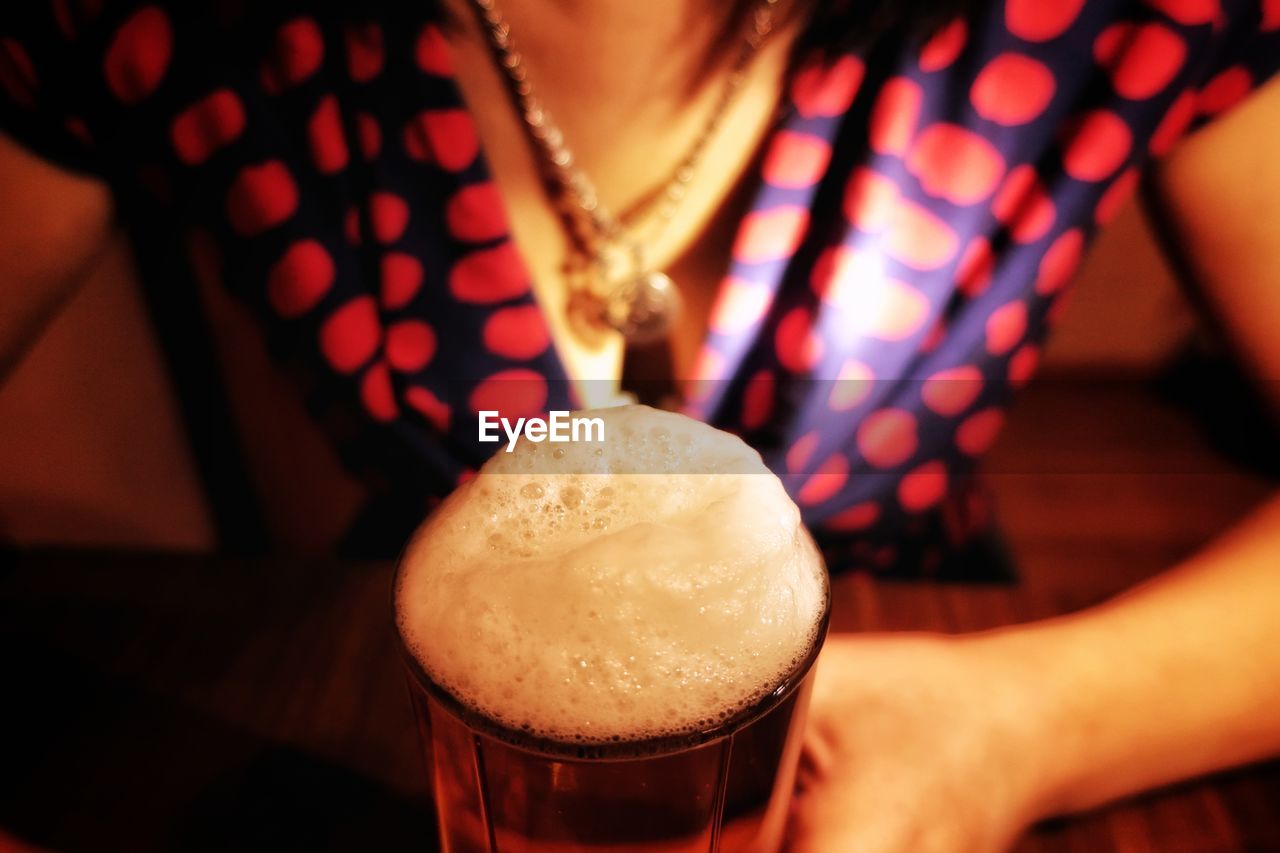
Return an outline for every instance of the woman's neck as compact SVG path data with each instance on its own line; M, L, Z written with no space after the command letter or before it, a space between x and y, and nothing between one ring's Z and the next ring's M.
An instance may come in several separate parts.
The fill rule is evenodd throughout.
M579 168L591 179L608 209L622 212L664 185L707 125L741 45L756 1L735 10L733 38L724 37L737 2L728 7L703 0L668 0L655 7L617 0L497 0L536 95L562 132ZM686 193L659 238L645 243L646 259L671 273L689 306L675 335L677 376L687 376L705 333L706 316L717 285L727 268L730 246L749 194L738 192L774 115L799 18L786 12L785 0L774 32L752 59L744 82L709 142ZM616 335L594 344L576 337L565 321L568 295L563 266L569 252L564 225L542 186L539 160L513 104L508 82L498 70L471 0L444 0L450 11L449 41L453 44L458 82L477 123L489 162L508 208L516 241L534 279L534 287L562 356L573 378L616 379L621 351Z
M738 45L725 34L740 32L748 6L741 2L719 3L702 0L661 0L655 3L637 3L632 0L499 0L497 7L510 25L512 40L523 57L533 86L579 149L592 144L583 133L573 133L573 128L593 125L626 126L625 116L648 121L650 127L665 127L705 89L715 84L714 69L727 67ZM477 36L473 0L443 0L459 32ZM607 101L598 94L608 93Z

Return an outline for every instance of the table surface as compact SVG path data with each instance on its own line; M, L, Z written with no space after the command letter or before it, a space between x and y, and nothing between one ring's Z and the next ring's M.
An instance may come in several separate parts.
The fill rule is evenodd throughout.
M0 571L0 689L7 722L0 735L0 827L16 839L59 850L281 850L422 850L434 847L432 818L389 616L390 568L387 564L292 560L253 561L149 556L40 555L23 557ZM1189 851L1280 850L1280 765L1268 763L1125 803L1094 814L1037 827L1019 851ZM836 583L833 621L837 630L890 629L973 630L1061 611L1059 597L1027 587L945 587L881 584L849 577Z

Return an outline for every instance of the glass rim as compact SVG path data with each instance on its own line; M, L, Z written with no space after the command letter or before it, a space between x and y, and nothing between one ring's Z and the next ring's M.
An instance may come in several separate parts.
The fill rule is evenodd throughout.
M401 659L414 684L472 731L528 753L565 761L593 762L639 760L665 756L701 747L728 737L754 723L784 702L809 676L825 643L829 629L832 601L830 577L821 553L807 528L802 528L822 565L823 607L813 643L806 653L774 688L757 701L712 726L688 732L634 740L609 740L579 743L562 741L537 735L499 723L468 706L450 692L433 681L407 646L398 620L397 593L407 547L397 560L390 591L392 625Z

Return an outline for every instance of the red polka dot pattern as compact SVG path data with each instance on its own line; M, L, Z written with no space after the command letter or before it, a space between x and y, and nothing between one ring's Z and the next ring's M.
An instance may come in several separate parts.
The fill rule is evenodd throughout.
M1066 149L1064 153L1064 167L1067 173L1078 180L1092 182L1104 180L1114 175L1130 154L1132 146L1132 133L1125 121L1109 110L1096 110L1081 117L1072 124L1067 134Z
M1226 111L1241 101L1252 90L1254 83L1252 76L1248 70L1242 67L1233 67L1221 72L1211 79L1201 91L1198 106L1199 112L1206 115L1216 115Z
M997 219L1008 227L1015 242L1026 244L1038 241L1052 229L1056 219L1056 207L1051 197L1038 177L1034 168L1028 165L1022 165L1011 170L992 203L992 210Z
M990 242L985 237L976 237L966 249L959 263L957 274L957 285L961 293L968 298L975 298L987 290L991 283L996 261Z
M1040 353L1039 348L1032 344L1026 344L1013 354L1010 358L1007 371L1008 379L1012 388L1017 390L1023 387L1031 378L1038 364Z
M227 211L233 230L242 237L255 236L280 225L292 216L298 205L298 190L287 168L280 161L270 161L260 164L243 167L232 182L227 195Z
M1178 23L1191 26L1211 23L1218 20L1221 16L1221 8L1218 0L1145 0L1146 4L1162 12Z
M297 18L286 23L277 31L271 51L261 69L261 80L264 90L271 94L279 94L303 82L316 73L322 65L324 56L324 44L323 35L317 22L310 18Z
M393 421L399 414L389 371L385 364L377 363L368 370L361 381L361 399L366 409L375 420L383 422Z
M1046 325L1056 324L1062 317L1070 302L1070 296L1072 291L1064 289L1058 292L1050 304L1049 309L1045 314L1045 319Z
M1019 300L1004 305L994 310L986 322L986 349L992 355L1003 355L1012 350L1021 340L1026 332L1027 320L1027 312L1025 304Z
M730 278L722 285L717 299L709 315L709 327L712 332L725 335L745 331L753 327L762 320L771 302L771 292L766 288L757 286L743 279Z
M863 335L893 341L902 340L920 331L931 312L929 300L914 287L867 269L867 265L858 262L858 254L842 247L826 252L814 268L813 279L814 287L824 302L837 308L844 314L851 330Z
M429 390L420 386L412 386L406 390L404 397L406 404L422 415L438 432L443 433L448 432L451 412L450 407Z
M1153 157L1160 157L1168 153L1182 136L1196 116L1197 106L1197 93L1188 91L1181 94L1173 103L1151 136L1149 142L1149 150Z
M243 133L245 126L245 112L241 101L235 93L228 89L219 89L199 100L177 115L171 126L171 141L178 159L188 166L195 166L204 163L217 151L232 143Z
M819 468L796 493L796 501L802 506L813 506L826 502L836 495L847 484L850 465L848 458L841 453L836 453L827 458Z
M735 259L741 262L754 263L781 259L791 256L799 245L809 222L809 213L806 209L794 206L780 206L772 209L751 212L744 218L737 235L732 252Z
M291 318L299 316L313 309L332 288L336 275L334 261L322 244L315 239L305 239L293 243L270 269L267 281L268 298L274 310L281 316Z
M472 411L498 411L503 417L514 418L545 415L548 390L546 379L540 374L530 369L516 368L496 372L478 384L470 396L469 406Z
M842 365L837 375L828 399L828 405L831 410L837 412L848 411L858 407L869 398L873 389L874 374L867 365L857 360L849 360Z
M857 429L856 442L860 454L871 466L887 469L899 466L908 460L916 453L918 446L916 417L909 411L900 409L883 409L868 415Z
M404 233L408 225L410 214L409 206L403 198L395 194L387 192L375 192L370 199L370 221L374 238L381 244L388 245L397 242Z
M954 442L962 452L973 457L979 457L985 454L994 442L1003 426L1005 419L1004 413L998 409L992 408L983 410L966 418L957 429Z
M345 240L352 246L357 246L361 244L362 240L362 225L359 209L353 206L347 210L343 218L343 232Z
M940 461L931 461L920 466L904 476L898 486L897 492L899 501L903 508L909 512L922 512L938 504L946 494L948 480L945 465Z
M1120 23L1107 28L1095 41L1094 54L1098 63L1109 71L1115 91L1123 97L1135 100L1152 98L1170 85L1184 65L1187 51L1185 40L1175 32L1162 24L1142 24Z
M1072 229L1055 238L1041 261L1035 287L1037 293L1044 296L1055 294L1068 283L1079 265L1083 253L1085 242L1083 232L1079 229Z
M404 308L413 300L420 290L423 281L424 273L422 264L413 256L398 252L387 252L380 261L380 291L382 304L385 308L395 310Z
M847 220L856 228L869 232L878 232L888 227L892 222L899 198L898 188L892 180L867 168L861 168L854 172L846 187L844 199L844 213Z
M887 254L904 264L919 270L933 270L946 266L958 251L958 236L946 222L923 206L911 201L900 200L894 209L893 216L884 246Z
M520 361L532 359L544 352L550 345L549 331L538 305L504 308L494 312L485 323L483 331L483 343L489 351L503 358Z
M334 96L325 96L319 103L308 122L308 138L312 160L315 167L320 174L334 174L343 170L347 165L349 156L337 100Z
M374 23L349 24L345 34L346 59L348 73L351 79L359 83L365 83L371 81L381 73L384 61L383 33L381 27Z
M977 398L983 389L983 379L981 371L971 365L965 365L937 372L927 379L922 385L922 396L924 404L935 413L945 417L954 417L969 408Z
M968 37L968 25L962 17L951 21L932 36L922 48L919 59L920 69L926 73L940 71L950 66L959 56L965 47Z
M469 185L457 191L448 201L445 210L446 226L454 238L464 242L487 242L505 236L508 230L504 204L496 184L488 181L478 184Z
M333 368L340 373L352 373L371 359L377 351L381 342L381 329L375 301L369 296L361 296L353 299L330 314L320 327L320 347L323 354Z
M420 113L404 127L403 142L407 155L414 161L435 163L447 171L458 172L468 167L476 158L479 152L479 142L472 119L465 111L457 109L427 110Z
M945 317L939 317L923 338L919 346L920 352L926 354L934 352L945 341L949 326Z
M874 152L904 156L907 152L918 122L923 96L920 86L908 78L896 77L886 82L876 102L868 132L869 144Z
M871 527L879 520L881 513L878 504L871 502L863 502L843 510L826 521L825 528L837 532L857 532L865 530Z
M1061 318L1090 233L1117 217L1150 157L1167 153L1188 129L1236 105L1280 66L1280 0L1225 4L1218 0L1000 0L985 14L952 19L926 37L877 44L875 75L856 51L820 42L799 60L759 148L763 153L694 364L679 379L685 411L762 443L836 567L895 573L952 571L944 552L979 535L986 515L968 496L967 475L1001 430L1005 400L1035 373L1047 328ZM100 16L101 0L52 0L42 33L21 22L0 33L0 117L24 125L18 139L80 168L101 168L165 205L189 243L220 261L201 264L281 333L274 338L320 369L322 403L349 405L364 419L370 447L394 422L398 443L425 458L387 476L424 475L411 486L440 495L467 479L493 447L475 444L474 408L520 417L581 405L513 238L500 187L486 168L476 127L457 87L449 39L428 13L349 15L320 3L301 15L243 3L223 4L204 23L174 0L124 0ZM436 430L451 432L450 443L431 449Z
M990 141L970 130L951 124L937 123L923 130L914 141L906 162L909 171L919 179L925 192L960 205L974 204L987 198L995 189L1005 170L1003 157Z
M794 442L785 455L785 466L787 471L793 473L803 472L808 466L818 445L821 435L815 430L805 434Z
M791 84L791 99L797 110L804 117L825 117L843 115L852 103L862 82L865 72L865 65L857 56L845 55L829 66L823 61L811 62L797 72Z
M847 184L844 199L844 212L850 223L858 229L872 233L884 232L881 248L891 257L908 266L921 270L938 269L950 261L958 249L958 237L946 222L922 205L902 198L897 187L890 179L868 169L859 169Z
M822 339L813 327L812 314L807 308L797 307L788 312L780 321L775 336L775 343L777 358L784 368L794 373L805 373L814 367L821 358L824 348Z
M1262 19L1260 27L1263 32L1272 32L1280 30L1280 0L1262 0Z
M70 0L53 0L51 6L58 28L62 35L69 39L75 39L77 28L72 11L69 7Z
M147 6L133 13L119 28L111 39L105 54L103 72L109 89L121 102L131 105L139 103L149 97L160 85L172 59L173 35L168 15L157 6Z
M367 161L373 161L381 150L381 129L376 119L371 115L359 112L356 116L356 133L358 146L362 157Z
M763 165L763 175L765 180L774 186L790 188L804 188L816 183L824 173L831 156L831 146L823 139L806 134L780 131L771 144Z
M775 375L769 370L762 370L753 375L746 384L743 396L742 412L740 420L744 429L755 430L767 423L773 411L776 383Z
M418 67L425 73L442 77L447 77L453 74L453 64L451 58L451 53L446 40L438 27L434 24L428 24L422 30L415 45L415 57Z
M1050 103L1056 88L1055 76L1043 63L1020 53L1004 53L991 60L978 75L971 89L971 100L977 113L989 120L1008 127L1028 123L1041 115Z
M726 360L717 350L704 346L698 354L692 373L690 384L694 393L707 393L710 389L710 382L724 380L726 371Z
M410 373L419 371L426 367L435 355L437 344L436 333L426 322L418 320L405 320L390 325L386 331L385 353L388 364L396 371Z
M1085 0L1056 0L1052 3L1041 0L1005 0L1005 24L1014 35L1031 42L1044 42L1061 36L1075 22L1083 8Z
M1095 221L1100 225L1105 225L1113 221L1126 203L1132 196L1139 182L1141 173L1135 168L1131 168L1120 175L1104 192L1100 198L1095 210Z
M454 265L449 275L449 290L454 297L463 302L477 304L490 304L510 300L526 295L529 291L528 280L522 263L513 245L509 242L504 242L495 247L476 251L464 256Z

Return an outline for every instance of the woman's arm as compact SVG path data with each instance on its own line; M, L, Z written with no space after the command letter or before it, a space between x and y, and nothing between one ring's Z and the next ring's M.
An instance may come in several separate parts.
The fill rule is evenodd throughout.
M858 850L864 853L941 853L1003 850L1036 820L1086 809L1131 793L1280 753L1280 530L1280 498L1275 498L1213 545L1182 566L1102 606L1061 618L953 638L930 635L843 635L830 638L820 661L790 839L792 851Z
M863 636L832 638L820 662L792 835L796 850L937 851L1004 849L1033 820L1090 807L1138 791L1280 752L1280 495L1217 542L1176 569L1104 605L1063 618L953 639L924 636ZM1202 301L1280 414L1280 168L1271 143L1280 124L1280 80L1182 145L1155 173L1151 196L1162 204L1163 225Z
M1164 249L1178 267L1185 284L1238 357L1241 366L1252 375L1280 425L1280 159L1276 155L1276 141L1280 136L1280 80L1279 76L1231 112L1187 139L1170 156L1152 167L1145 192L1148 210L1158 227Z
M1043 805L1049 811L1082 809L1127 793L1280 752L1280 500L1278 496L1221 540L1174 571L1094 611L995 641L1001 644L1026 642L1028 653L1056 663L1041 677L1052 752ZM1280 130L1280 83L1277 79L1229 115L1195 135L1153 170L1148 196L1171 254L1274 412L1280 417L1280 165L1272 143Z
M7 137L0 135L0 386L28 348L75 291L91 263L107 245L114 225L111 196L104 182L65 171L29 153Z
M1029 804L1031 818L1085 809L1127 794L1280 753L1280 533L1280 499L1276 497L1216 543L1180 567L1100 607L1054 621L999 631L971 639L977 655L990 655L1026 682L1026 701L1036 724L1022 733L1037 766Z

